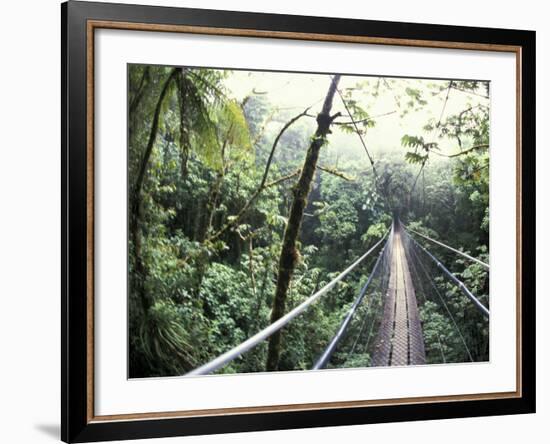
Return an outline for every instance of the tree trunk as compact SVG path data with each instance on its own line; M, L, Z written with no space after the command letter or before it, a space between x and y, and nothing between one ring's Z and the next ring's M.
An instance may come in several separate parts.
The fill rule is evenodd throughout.
M187 173L189 154L189 147L190 143L188 130L186 126L186 103L185 103L187 92L185 84L185 77L186 73L183 68L178 68L177 82L179 115L180 120L179 125L180 160L180 165L181 179L183 180L187 177Z
M134 114L142 99L145 91L147 87L150 82L150 66L145 66L142 76L140 80L138 88L134 96L129 105L129 116Z
M296 244L307 200L316 168L320 150L326 141L326 137L330 132L330 126L335 116L331 117L330 113L340 76L337 75L333 77L321 111L317 117L317 129L306 154L300 177L293 191L293 201L291 206L287 225L285 231L279 261L279 267L276 290L272 308L271 323L275 322L284 315L288 289L299 254L296 248ZM266 366L267 371L277 370L280 356L281 330L270 336Z
M202 225L200 234L198 237L198 241L202 243L207 239L212 229L214 222L214 217L219 203L219 199L222 185L224 180L224 172L222 171L217 173L216 177L213 184L212 184L207 203L205 209L206 214L205 217L205 223Z
M148 164L157 135L161 109L164 100L166 96L171 82L175 77L178 70L174 69L165 81L155 108L149 138L139 170L134 189L133 196L135 205L139 203L141 191Z
M161 109L169 88L170 83L175 76L176 70L173 70L165 82L156 105L151 126L148 142L139 169L138 174L131 198L132 198L130 220L130 234L134 250L134 274L132 282L133 289L141 300L145 311L148 309L149 302L144 293L144 284L146 271L141 256L141 240L139 234L139 226L141 207L141 193L145 174L152 151L157 135Z
M228 130L221 148L221 169L217 172L216 177L211 187L205 210L206 210L205 224L203 225L201 233L198 240L202 243L207 239L213 226L214 216L218 206L218 202L226 172L226 150L228 149L229 139L234 124L231 123Z

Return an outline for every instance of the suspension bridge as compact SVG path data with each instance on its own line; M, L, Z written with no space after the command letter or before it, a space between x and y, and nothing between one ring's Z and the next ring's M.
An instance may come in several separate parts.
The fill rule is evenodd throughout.
M476 325L487 329L490 315L487 297L479 298L425 245L429 244L434 247L459 256L465 261L476 265L484 271L489 272L489 264L462 251L423 234L395 220L383 237L332 280L276 321L238 345L203 365L187 373L186 376L206 375L217 371L269 338L273 334L289 324L353 273L363 276L364 282L359 292L343 318L339 327L311 367L316 370L327 368L345 338L351 344L346 352L349 358L360 348L370 356L369 366L394 366L421 365L427 363L426 336L420 314L420 306L430 300L439 311L438 315L443 316L454 329L453 335L466 361L475 361L471 348L477 344L469 344L460 325L466 315L464 309L461 316L451 309L452 301L446 292L440 289L443 278L448 285L456 288L468 307L477 315ZM437 336L438 350L442 362L447 362L445 345ZM368 272L363 269L369 260L373 264Z

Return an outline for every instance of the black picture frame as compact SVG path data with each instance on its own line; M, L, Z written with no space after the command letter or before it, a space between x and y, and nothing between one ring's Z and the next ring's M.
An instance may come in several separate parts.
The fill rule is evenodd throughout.
M62 102L62 158L61 162L62 218L62 323L61 327L62 371L61 439L66 442L82 442L300 428L528 413L535 411L535 32L527 31L299 16L69 1L61 5ZM93 327L87 295L89 291L89 219L90 215L87 148L90 136L88 129L87 80L89 76L87 44L90 20L145 24L176 25L286 33L360 37L364 36L376 39L440 42L442 47L452 47L453 42L489 45L510 45L518 48L521 59L519 74L521 79L520 187L516 199L521 208L520 257L521 273L520 364L521 395L510 398L431 402L270 412L241 413L226 415L97 421L90 414L90 375L93 371L88 356Z

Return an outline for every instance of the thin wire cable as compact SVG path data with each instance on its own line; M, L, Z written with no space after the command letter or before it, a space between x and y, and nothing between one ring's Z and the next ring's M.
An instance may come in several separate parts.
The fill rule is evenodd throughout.
M436 263L437 267L441 269L449 279L455 283L461 290L474 304L479 311L488 319L490 315L489 311L470 290L466 287L464 283L460 280L444 266L442 262L440 261L425 248L421 245L413 238L409 234L409 237L416 246L417 246L428 256Z
M373 157L369 151L365 142L362 136L358 126L339 88L335 88L346 110L358 136L365 151L372 168L374 179L375 187L380 191L389 209L391 206L389 203L389 198L380 186L379 183L379 177L378 173L376 169L375 162ZM332 79L332 75L328 77Z
M346 269L335 278L295 308L279 319L240 344L207 363L185 374L185 376L195 376L208 374L224 366L261 342L286 325L292 320L303 312L314 302L331 289L346 276L352 271L378 247L387 236L389 229L380 240L363 255L354 262Z
M410 265L413 270L413 273L417 280L420 287L421 292L422 296L422 303L426 302L427 294L424 284L420 278L418 271L417 266L410 250L410 242L409 238L405 235L405 250L408 261ZM416 294L418 301L418 291Z
M346 362L353 355L358 344L364 333L366 325L368 324L369 318L369 312L373 304L372 297L368 301L368 303L365 309L365 313L360 327L359 332L354 341L351 348L346 357ZM387 263L388 261L388 255L390 239L387 240L385 248L383 255L381 268L382 270L378 279L378 284L375 290L380 293L384 292L384 288L385 276L388 271ZM369 331L369 336L365 348L367 348L370 337L370 334L375 323L374 320L375 320L371 315L371 327ZM380 304L380 297L375 301L377 306Z
M439 298L452 321L455 327L456 331L457 331L466 350L469 358L472 363L474 360L468 346L462 333L454 317L448 307L434 281L429 275L423 263L416 254L414 250L414 245L412 251L415 256L416 260L420 265L427 279L431 284Z
M438 343L439 347L437 348L439 348L443 363L447 363L445 355L443 351L440 335L438 333L437 335Z
M392 231L386 243L386 248L382 262L382 270L377 289L380 295L376 298L376 311L371 317L369 332L363 348L366 353L368 351L372 334L377 323L376 321L380 319L381 311L383 307L383 296L387 291L389 282L390 266L393 248L393 223L392 226ZM355 340L353 345L346 358L346 363L354 353L359 342L363 335L364 327L368 322L369 312L367 311L359 333ZM371 304L367 307L370 309Z
M448 101L450 92L452 88L453 81L451 80L448 87L447 92L440 115L437 125L433 128L432 133L431 145L435 144L435 140L439 137L441 123ZM411 197L414 190L415 190L416 184L421 173L423 172L429 158L428 152L425 158L422 163L420 168L409 193L409 198Z
M358 342L362 336L365 328L366 327L369 316L368 315L368 308L370 307L370 303L369 306L366 311L358 334L355 339L350 350L347 355L346 360L346 361L354 354L356 346L357 346Z
M339 329L322 354L315 363L312 369L316 370L319 369L324 368L330 359L339 342L346 332L349 325L358 307L363 300L381 261L384 250L382 250L379 255L366 283L365 284L342 322Z
M361 134L357 124L342 94L338 88L335 88L348 114L358 136L370 162L374 173L377 179L378 176L375 166L374 160L368 149L364 140Z
M365 285L364 285L354 303L348 312L348 314L342 323L338 331L312 369L324 368L328 363L333 352L334 352L339 341L344 335L352 319L365 296L368 288L372 286L372 282L380 275L379 270L384 270L384 264L387 257L388 247L391 243L393 235L393 229L389 237L379 255ZM354 342L351 351L347 354L348 358L353 352L368 320L371 298L369 298L365 308L365 312L359 332ZM380 286L380 281L384 275L381 275L378 284L378 289Z
M473 359L464 337L454 317L449 309L436 285L434 280L430 276L423 263L414 250L415 247L413 245L413 250L412 252L415 257L415 261L419 263L426 278L433 288L438 296L439 300L440 300L452 321L460 337L470 359L473 363ZM438 338L440 345L442 344L439 338Z
M414 277L417 283L421 288L423 304L427 301L429 293L426 290L423 280L418 272L417 261L414 251L411 252L410 241L406 235L405 238L405 251L408 258L408 261L413 270ZM446 357L442 347L441 341L439 335L437 336L438 342L438 347L443 363L446 363ZM418 292L416 294L418 297Z
M441 242L431 238L412 229L408 227L406 227L407 230L430 241L447 249L462 256L483 266L488 270L490 269L490 265L482 261L471 256L466 253L449 246Z

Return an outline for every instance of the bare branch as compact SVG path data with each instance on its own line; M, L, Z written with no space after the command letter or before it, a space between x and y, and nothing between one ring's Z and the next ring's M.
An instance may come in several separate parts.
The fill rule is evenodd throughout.
M273 119L274 114L278 110L273 110L267 117L264 121L262 125L252 143L252 146L256 146L260 141L264 134L267 126Z
M264 172L259 188L260 190L266 182L269 172L271 164L273 159L274 153L280 139L289 127L302 117L306 115L309 110L309 107L301 113L297 115L287 122L282 128L276 137L273 143Z
M143 96L145 90L150 81L150 67L146 66L142 74L137 91L131 102L129 106L129 115L133 115L139 104Z
M393 111L374 116L364 119L355 121L356 124L361 124L368 123L372 121L374 121L378 118L394 114L398 111L395 110ZM354 123L353 121L336 122L335 120L334 124L337 125L350 125Z
M277 146L282 136L289 127L302 117L306 115L309 110L309 107L302 112L291 119L284 125L276 137L274 141L267 161L262 179L258 187L233 220L232 220L210 236L207 240L210 241L217 239L228 230L237 225L241 219L246 213L250 207L263 191L266 188L288 179L291 177L280 178L273 182L267 183L267 180L274 155ZM293 174L297 175L298 173Z
M337 169L331 167L327 167L319 165L317 165L317 168L322 171L328 173L345 180L351 182L355 181L353 180L355 179L351 177L342 172L337 170Z
M460 88L455 85L453 85L452 88L456 90L464 93L469 94L480 97L485 99L489 99L490 98L489 96L472 91Z
M302 169L298 169L293 172L289 174L267 183L264 185L264 189L277 185L285 181L293 178L300 174L301 170Z
M443 157L452 158L460 157L461 156L470 153L470 152L482 149L487 149L489 148L489 144L480 144L471 147L467 149L450 155L437 152L433 152L436 154Z

